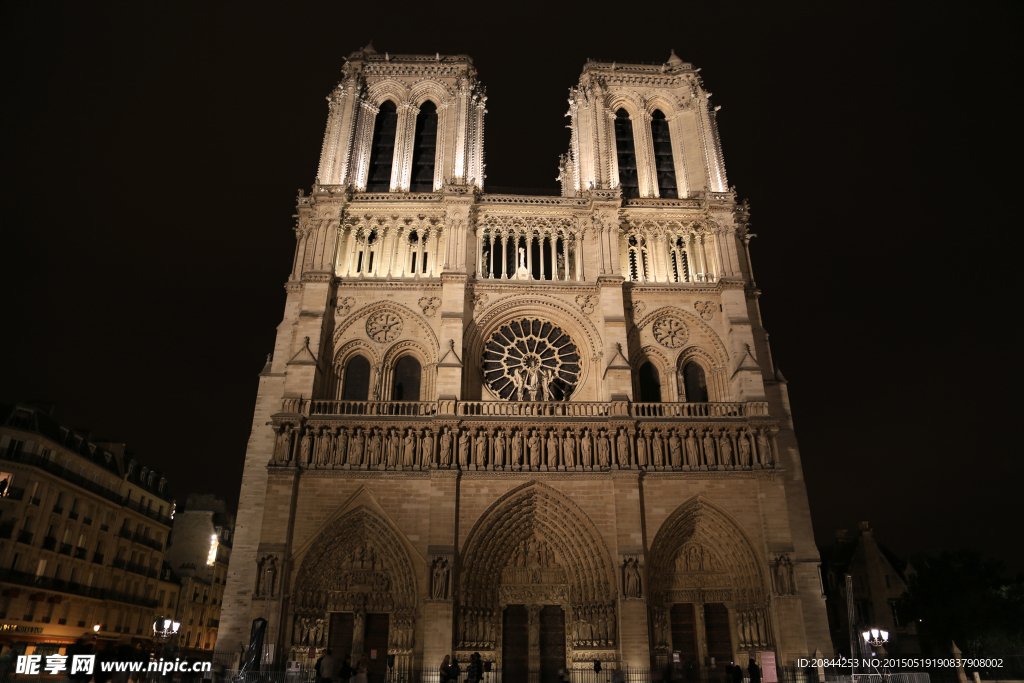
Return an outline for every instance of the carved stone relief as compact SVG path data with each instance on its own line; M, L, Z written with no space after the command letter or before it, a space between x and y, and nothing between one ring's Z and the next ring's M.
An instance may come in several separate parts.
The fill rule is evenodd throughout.
M659 343L668 348L678 348L684 345L688 338L688 330L685 322L677 318L669 316L663 318L654 324L652 331L655 338Z
M419 299L418 303L426 317L432 317L441 305L441 298L437 297L423 297Z
M368 318L366 324L366 331L368 336L376 341L381 343L393 341L400 335L403 327L403 323L402 319L398 314L391 312L382 312Z
M584 314L590 315L594 313L599 303L599 296L592 294L588 295L578 295L576 298L576 302Z
M351 309L355 302L354 298L350 296L346 297L338 297L337 301L336 314L339 316L347 315Z
M718 308L714 301L695 301L694 307L698 314L705 320L711 320L713 317L714 311Z

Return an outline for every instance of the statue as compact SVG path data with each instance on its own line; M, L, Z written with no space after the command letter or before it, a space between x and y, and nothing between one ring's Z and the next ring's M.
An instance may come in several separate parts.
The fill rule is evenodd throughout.
M564 465L567 467L575 467L575 441L574 434L570 431L566 430L566 435L563 441L562 450Z
M763 429L757 432L757 446L761 464L767 467L773 463L771 448L767 437Z
M721 464L724 466L732 466L732 447L730 437L727 431L723 430L719 443L719 448Z
M629 449L628 438L626 434L625 429L621 429L616 440L617 444L617 449L618 463L620 467L627 468L629 467Z
M530 453L530 463L531 467L539 467L541 462L540 441L535 431L533 431L528 441Z
M551 385L553 377L553 374L551 370L547 368L541 368L538 372L540 379L542 388L543 398L546 401L553 401L553 395L551 389Z
M512 445L512 463L515 467L521 465L523 453L523 439L521 431L517 430L513 436Z
M484 467L487 459L487 436L485 431L481 430L478 434L475 441L475 450L473 459L473 463L479 467Z
M625 597L637 598L641 597L641 581L637 559L626 560L624 569L625 573L624 591Z
M494 440L494 465L497 467L504 467L505 451L505 435L500 429L496 433Z
M292 433L290 425L285 425L283 431L279 433L278 440L278 446L274 459L277 461L286 461L290 459L292 442Z
M694 430L689 430L686 439L686 449L687 463L691 468L696 469L700 467L700 456L698 443L694 435Z
M309 463L310 461L311 438L309 429L306 429L301 440L300 463Z
M526 263L526 257L525 248L519 246L518 251L519 261L518 265L518 269L522 269L524 270L527 268Z
M446 467L450 466L452 458L452 438L449 427L445 427L440 439L440 464L442 467Z
M580 447L581 445L581 464L585 467L592 467L592 462L591 458L592 452L592 447L589 432L584 428L581 438Z
M458 445L459 451L459 460L458 464L462 467L467 467L469 463L469 455L470 439L468 431L462 431L459 437Z
M396 467L398 463L399 452L400 448L400 438L398 430L395 427L389 430L387 454L387 467L392 469Z
M706 464L710 467L716 466L717 462L714 441L710 430L707 430L703 439L703 446Z
M603 429L600 433L598 441L598 449L599 465L604 468L609 467L610 459L610 446L608 437L606 432Z
M511 378L514 388L514 394L515 400L520 402L524 400L524 396L525 380L522 374L522 369L517 369L512 371Z
M672 430L670 440L669 438L671 462L672 467L680 467L682 464L682 447L680 439L677 432Z
M433 438L430 430L426 430L424 434L421 446L421 452L420 457L421 463L421 467L425 469L431 466L433 459Z
M437 558L434 564L432 594L433 599L445 599L447 596L447 589L448 575L449 571L447 561L443 558Z
M654 430L652 440L652 464L656 467L663 467L664 463L662 442L660 432Z
M751 464L751 459L750 444L747 438L745 430L741 430L737 438L740 465L744 467L749 468Z
M413 430L410 427L404 440L403 463L403 467L414 467L416 464L416 438Z
M379 465L381 456L381 437L379 432L379 428L373 428L369 441L369 464L372 466Z
M638 436L636 440L636 449L637 465L641 468L646 468L647 464L647 433L644 429Z
M548 435L547 442L548 468L557 468L558 464L558 445L559 439L556 432L553 432Z
M349 466L358 466L362 464L362 457L364 441L364 436L361 428L357 428L356 432L349 446L348 461Z
M538 369L536 368L526 368L526 388L529 393L531 401L537 401L538 399L539 384Z
M347 428L340 428L339 432L336 437L336 444L333 461L332 459L333 464L342 464L345 460L347 452L349 439Z

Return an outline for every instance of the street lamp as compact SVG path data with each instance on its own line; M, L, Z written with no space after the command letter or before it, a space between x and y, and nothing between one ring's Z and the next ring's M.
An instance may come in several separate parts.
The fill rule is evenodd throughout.
M99 625L98 623L93 626L94 633L98 633L100 630L101 629L100 624Z
M862 632L862 636L866 644L867 644L875 648L881 647L888 642L889 631L878 629L870 629Z
M178 632L180 626L180 622L173 621L172 619L161 616L156 619L153 625L154 635L161 640L165 641Z

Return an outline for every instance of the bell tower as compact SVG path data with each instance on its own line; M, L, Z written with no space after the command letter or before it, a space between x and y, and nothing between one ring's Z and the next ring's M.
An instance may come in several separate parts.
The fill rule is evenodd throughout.
M371 44L351 54L342 69L343 78L328 97L329 113L317 177L318 184L348 186L360 191L409 192L438 192L446 181L483 188L484 168L483 137L486 96L469 55L394 55L377 53Z

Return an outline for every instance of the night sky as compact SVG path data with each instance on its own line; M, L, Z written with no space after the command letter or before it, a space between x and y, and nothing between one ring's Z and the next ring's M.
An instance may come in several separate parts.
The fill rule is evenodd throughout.
M752 205L754 269L775 359L788 379L818 542L865 519L897 554L975 546L1023 571L1021 480L1019 298L1010 300L1020 269L1018 216L1021 82L1021 3L709 2L615 3L278 3L34 3L3 2L3 231L0 240L0 401L43 400L56 403L56 419L103 439L125 441L143 462L165 471L179 500L190 491L213 491L235 505L260 371L280 323L294 244L294 197L314 181L327 113L325 97L339 80L343 58L372 39L378 52L470 54L489 93L485 149L489 185L556 189L557 160L568 147L567 95L587 58L661 63L671 50L701 69L716 106L729 181Z

